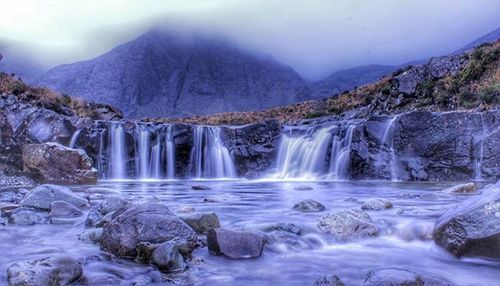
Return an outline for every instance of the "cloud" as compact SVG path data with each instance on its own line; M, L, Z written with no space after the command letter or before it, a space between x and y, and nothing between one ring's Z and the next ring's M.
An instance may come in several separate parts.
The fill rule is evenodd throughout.
M370 63L399 64L409 61L447 53L500 26L500 0L434 0L430 1L414 0L306 0L302 1L244 0L235 1L227 0L212 1L208 0L144 0L140 1L100 0L18 0L4 2L0 19L0 37L8 42L14 42L36 52L48 66L93 57L110 49L117 44L136 37L153 25L160 23L165 26L175 26L180 29L194 29L223 35L242 46L269 53L279 60L291 66L308 79L317 79L334 70Z

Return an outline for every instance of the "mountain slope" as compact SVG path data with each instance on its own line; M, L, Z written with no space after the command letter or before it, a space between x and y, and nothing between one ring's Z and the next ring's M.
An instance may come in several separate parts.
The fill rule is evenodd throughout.
M497 28L497 29L477 39L461 48L454 53L458 54L471 49L485 43L490 43L494 42L499 39L500 39L500 28Z
M242 51L226 42L198 37L188 38L156 31L151 31L132 41L119 46L108 52L91 60L58 66L47 72L37 83L69 94L114 105L121 109L125 115L132 117L141 117L149 115L178 117L196 114L206 114L225 111L249 111L296 102L305 98L307 90L305 82L293 70L270 59L249 54Z

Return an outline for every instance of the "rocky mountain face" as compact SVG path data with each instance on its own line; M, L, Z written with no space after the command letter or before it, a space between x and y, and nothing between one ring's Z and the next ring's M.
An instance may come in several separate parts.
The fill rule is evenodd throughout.
M90 100L111 104L121 109L129 117L158 116L176 117L197 114L204 114L232 110L245 111L261 109L279 105L289 104L306 98L307 92L306 83L291 69L274 61L270 58L247 53L224 41L198 37L186 38L152 30L135 40L124 44L92 60L55 67L44 75L36 84Z

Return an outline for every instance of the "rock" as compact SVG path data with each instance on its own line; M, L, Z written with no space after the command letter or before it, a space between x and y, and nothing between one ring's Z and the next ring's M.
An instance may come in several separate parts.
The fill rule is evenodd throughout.
M394 268L387 268L385 269L380 269L375 271L371 271L366 277L364 281L364 286L382 286L386 285L399 286L449 286L453 285L450 282L426 276L413 272L406 270Z
M137 256L136 245L140 242L161 243L176 238L185 239L189 244L195 245L197 238L196 233L185 223L171 212L166 206L155 203L144 203L131 206L118 212L111 222L104 226L103 235L101 242L102 249L120 257L131 258Z
M459 194L464 194L475 193L477 189L475 184L473 183L464 183L466 184L461 184L450 187L442 191L446 193Z
M218 217L215 213L196 213L198 214L193 214L179 217L187 224L196 232L200 234L206 234L208 230L218 228L220 228L220 223Z
M209 251L214 254L219 255L223 255L227 257L236 259L243 258L250 258L259 257L262 252L264 244L264 236L258 233L246 232L240 232L223 229L210 229L207 234L207 242Z
M101 214L105 215L111 212L113 212L127 205L126 201L119 197L113 196L111 196L106 198L98 205L97 209Z
M0 202L0 212L5 211L10 211L19 207L19 205L12 203L4 202Z
M101 241L102 237L103 229L101 228L92 228L94 229L89 229L85 230L81 235L80 233L79 239L83 241L94 243L98 243Z
M335 211L322 216L317 223L318 227L322 232L333 235L337 239L343 241L368 237L373 237L378 235L378 230L368 214L363 211L356 209Z
M293 210L304 212L320 212L325 210L325 207L320 203L314 200L310 199L306 200L305 200L298 203L293 206Z
M372 199L365 201L361 207L361 209L366 210L380 210L392 208L393 206L392 202L385 199L375 198L373 199Z
M161 270L167 272L177 272L182 271L186 268L186 264L183 255L183 251L189 243L186 242L179 239L175 239L168 241L161 244L153 251L151 258L151 263L158 267ZM192 248L190 252L189 249L185 255L191 254Z
M301 186L297 186L293 189L301 191L315 190L312 187L303 185L299 185Z
M330 274L332 275L329 275L323 276L316 280L314 284L314 286L343 286L345 285L338 276Z
M10 224L25 225L31 225L43 223L44 220L40 215L33 211L27 210L23 210L12 214L9 219Z
M136 262L143 263L147 264L151 262L151 258L155 249L158 247L158 244L155 244L147 242L139 242L136 246L136 247L137 254L135 260Z
M97 170L92 167L93 163L91 158L87 155L83 149L72 149L64 146L58 143L49 142L38 144L28 144L23 146L22 158L24 166L24 171L34 178L44 183L67 184L94 184L97 182L98 174Z
M193 190L211 190L211 188L207 186L201 185L195 185L190 188Z
M89 228L90 227L95 227L100 222L103 217L103 215L98 211L98 207L96 206L95 206L90 209L90 210L85 221L85 227Z
M459 257L464 256L482 256L496 259L500 258L500 187L498 184L485 190L483 195L466 200L446 212L438 218L435 224L433 234L436 243L454 255Z
M7 270L7 278L10 286L52 286L67 285L77 281L82 275L82 267L79 262L69 257L63 256L59 256L55 257L50 257L27 262L13 263Z
M424 72L425 72L423 68L419 66L415 67L411 67L399 75L394 78L398 82L397 88L399 92L406 94L410 94L415 93L418 84L419 84L425 80L425 76Z
M87 205L87 201L79 197L72 192L69 188L61 186L53 185L41 185L31 190L31 191L20 203L20 205L28 207L32 207L43 210L50 210L50 206L52 202L57 201L63 201L71 204L77 207L82 207Z
M270 226L268 229L272 231L283 231L291 233L298 235L300 235L301 229L297 226L295 224L289 223L277 223L277 224Z
M289 232L283 231L273 231L266 236L266 240L267 244L270 248L272 250L276 252L286 253L290 251L290 250L294 251L306 249L309 247L305 242L301 240L300 236Z
M83 213L77 208L73 205L64 201L55 201L51 203L50 207L49 218L74 218L83 215Z

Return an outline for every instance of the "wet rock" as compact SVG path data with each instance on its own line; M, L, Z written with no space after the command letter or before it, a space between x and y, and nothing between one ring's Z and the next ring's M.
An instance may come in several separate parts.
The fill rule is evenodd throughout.
M274 225L273 225L268 228L268 230L275 231L283 231L291 233L298 235L300 235L301 229L297 226L295 224L289 223L278 223Z
M136 256L135 261L140 263L144 263L146 264L150 263L154 250L158 247L158 244L155 244L147 242L139 242L136 246L137 255Z
M356 209L352 209L350 210L344 210L331 212L318 219L317 226L323 232L332 235L337 239L343 241L368 237L373 237L378 235L378 230L376 226L369 215L363 211Z
M87 201L79 197L72 192L69 188L61 186L53 185L41 185L31 190L31 191L20 203L20 205L28 207L32 207L43 210L50 210L50 206L52 202L57 201L63 201L71 204L77 207L82 207L87 205Z
M417 240L428 241L433 239L433 225L431 224L419 223L411 222L398 227L397 233L400 238L407 241Z
M426 276L413 272L406 270L394 268L388 268L369 272L364 281L364 286L382 286L386 285L399 286L453 286L450 282Z
M475 193L477 189L475 184L473 183L464 183L466 184L461 184L453 186L442 191L446 193L460 194L464 194Z
M184 256L190 255L193 249L189 245L189 243L184 240L178 239L174 239L160 244L153 252L151 258L151 263L158 267L161 270L167 272L177 272L185 270L186 266Z
M44 222L44 219L37 213L33 211L27 210L21 210L23 211L19 211L12 214L9 219L9 223L13 224L22 225L29 225L40 224Z
M211 190L211 188L207 186L201 185L195 185L190 188L193 190Z
M111 212L113 212L127 205L126 201L119 197L113 196L111 196L106 198L98 205L97 209L101 214L105 215Z
M483 256L497 259L500 258L500 193L498 184L484 191L484 195L468 199L444 213L435 223L433 235L436 243L454 255L459 257L464 256Z
M120 209L128 207L128 202L119 197L112 196L106 198L98 204L92 207L87 216L85 222L85 226L88 227L103 226L111 221L114 212Z
M260 234L251 232L242 232L223 229L213 229L208 231L207 236L207 241L209 252L219 255L223 255L227 257L236 259L243 258L248 258L259 257L262 252L264 244L264 236Z
M72 218L79 217L84 214L77 208L73 205L64 201L55 201L51 203L50 207L49 218Z
M7 278L10 286L51 286L68 285L78 280L82 275L82 267L79 262L69 257L63 256L59 256L55 257L51 257L25 262L13 263L7 270Z
M132 258L137 255L136 246L139 242L161 243L176 238L182 238L194 246L197 238L196 233L185 223L179 218L174 215L166 206L155 203L145 203L143 204L133 205L118 212L111 222L104 226L103 235L101 242L101 248L118 256Z
M361 209L366 210L380 210L392 208L393 206L392 202L385 199L375 198L373 199L372 199L365 201L361 207Z
M306 249L309 247L305 242L301 240L300 236L289 232L283 231L273 231L266 236L266 241L269 248L273 251L278 252L285 253L291 250L295 250L294 251Z
M323 276L316 280L314 284L314 286L343 286L345 285L338 276L331 274L329 275Z
M37 144L28 144L23 146L23 151L22 158L24 166L24 170L32 177L44 183L69 184L94 184L97 182L98 174L97 170L92 167L93 163L91 158L87 155L83 149L72 149L53 142Z
M220 224L218 216L214 213L198 213L196 214L192 214L179 217L195 231L200 234L206 234L208 230L218 228L220 228Z
M304 185L299 185L301 186L297 186L294 188L295 190L304 191L315 190L312 187Z
M90 210L85 221L85 227L89 228L90 227L94 227L100 222L103 217L103 216L98 210L96 206L95 206L90 209Z
M81 235L80 233L79 239L83 241L94 243L98 243L101 241L102 237L103 229L101 228L92 228L94 229L89 229L85 230Z
M12 203L4 202L0 202L0 212L3 211L10 211L19 207L19 205Z
M293 206L293 210L304 212L320 212L325 210L326 208L320 203L316 201L311 199L307 199L298 203Z
M119 279L111 275L101 275L97 276L85 277L85 281L84 285L89 286L105 286L118 285L122 285L122 281Z

